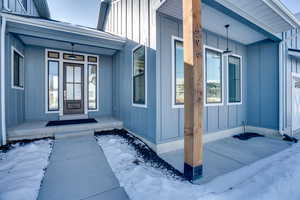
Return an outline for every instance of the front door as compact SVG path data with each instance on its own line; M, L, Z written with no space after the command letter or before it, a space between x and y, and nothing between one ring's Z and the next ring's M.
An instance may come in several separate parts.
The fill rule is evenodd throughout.
M80 64L68 63L64 63L63 72L63 85L64 91L63 95L64 103L63 110L64 114L83 114L84 112L84 92L83 94L84 88L84 65Z

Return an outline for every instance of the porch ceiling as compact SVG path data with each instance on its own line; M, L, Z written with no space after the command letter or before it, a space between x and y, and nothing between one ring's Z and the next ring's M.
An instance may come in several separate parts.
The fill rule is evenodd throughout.
M71 43L75 44L74 50L89 53L94 53L108 55L113 55L116 51L121 50L126 42L126 39L104 32L93 29L62 22L60 22L38 18L21 16L9 14L0 14L6 18L7 22L7 32L12 33L21 39L25 44L30 45L40 46L50 48L55 48L65 50L71 50Z
M230 32L230 38L245 44L250 44L268 38L279 41L278 34L291 28L299 26L298 22L288 10L276 0L203 0L202 15L202 23L204 28L208 30L224 36L226 36L224 25L229 24L231 25ZM166 0L158 10L160 12L178 19L182 20L182 0ZM281 7L277 6L281 5Z

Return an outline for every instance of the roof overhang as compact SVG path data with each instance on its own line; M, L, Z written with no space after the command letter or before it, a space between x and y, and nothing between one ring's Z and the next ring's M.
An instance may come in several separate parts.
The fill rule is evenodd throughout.
M71 42L86 45L114 50L121 50L126 42L126 39L121 37L117 36L101 31L94 29L57 21L38 18L20 16L6 13L1 13L1 17L5 17L7 22L7 31L20 35L30 37L42 38L55 40L60 41L67 39Z
M230 22L229 18L233 19L241 24L241 30L247 33L245 26L262 35L266 38L263 39L271 39L275 41L281 41L280 33L289 30L293 28L300 27L299 23L295 16L278 0L208 0L203 0L203 9L202 14L203 24L208 23L207 21L209 21L208 16L211 17L208 12L208 8L205 12L205 7L210 8L219 12L220 13L215 12L215 16L219 15L220 20L225 23L225 19L222 19L221 15L227 18ZM165 0L158 9L158 11L182 20L182 0ZM222 26L221 22L217 21L212 21L215 26L219 25ZM239 41L247 45L247 42ZM256 42L254 37L252 42ZM206 19L204 18L206 13ZM236 25L239 23L235 23Z
M298 49L294 49L290 48L289 47L288 52L289 55L297 58L300 59L300 50Z
M47 0L33 0L36 7L40 16L40 17L45 18L47 19L51 17L50 14L49 6L48 5Z

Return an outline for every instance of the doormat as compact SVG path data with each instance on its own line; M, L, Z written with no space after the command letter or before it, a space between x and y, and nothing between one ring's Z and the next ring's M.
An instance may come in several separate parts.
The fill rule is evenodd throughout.
M255 133L241 133L243 134L234 135L233 138L234 138L242 140L248 140L252 138L259 137L264 137L263 135Z
M91 123L97 123L97 121L93 118L87 118L89 119L84 119L68 120L63 120L49 121L46 125L47 127L52 126L70 125L80 124Z

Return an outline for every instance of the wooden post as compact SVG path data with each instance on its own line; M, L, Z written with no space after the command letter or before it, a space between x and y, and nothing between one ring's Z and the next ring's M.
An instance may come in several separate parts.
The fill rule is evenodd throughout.
M185 158L184 169L184 176L191 181L194 181L202 177L203 167L202 168L203 158L203 111L204 107L203 78L203 45L202 36L201 13L201 0L183 0L183 25L184 47L184 110L185 114L184 133L184 154Z

